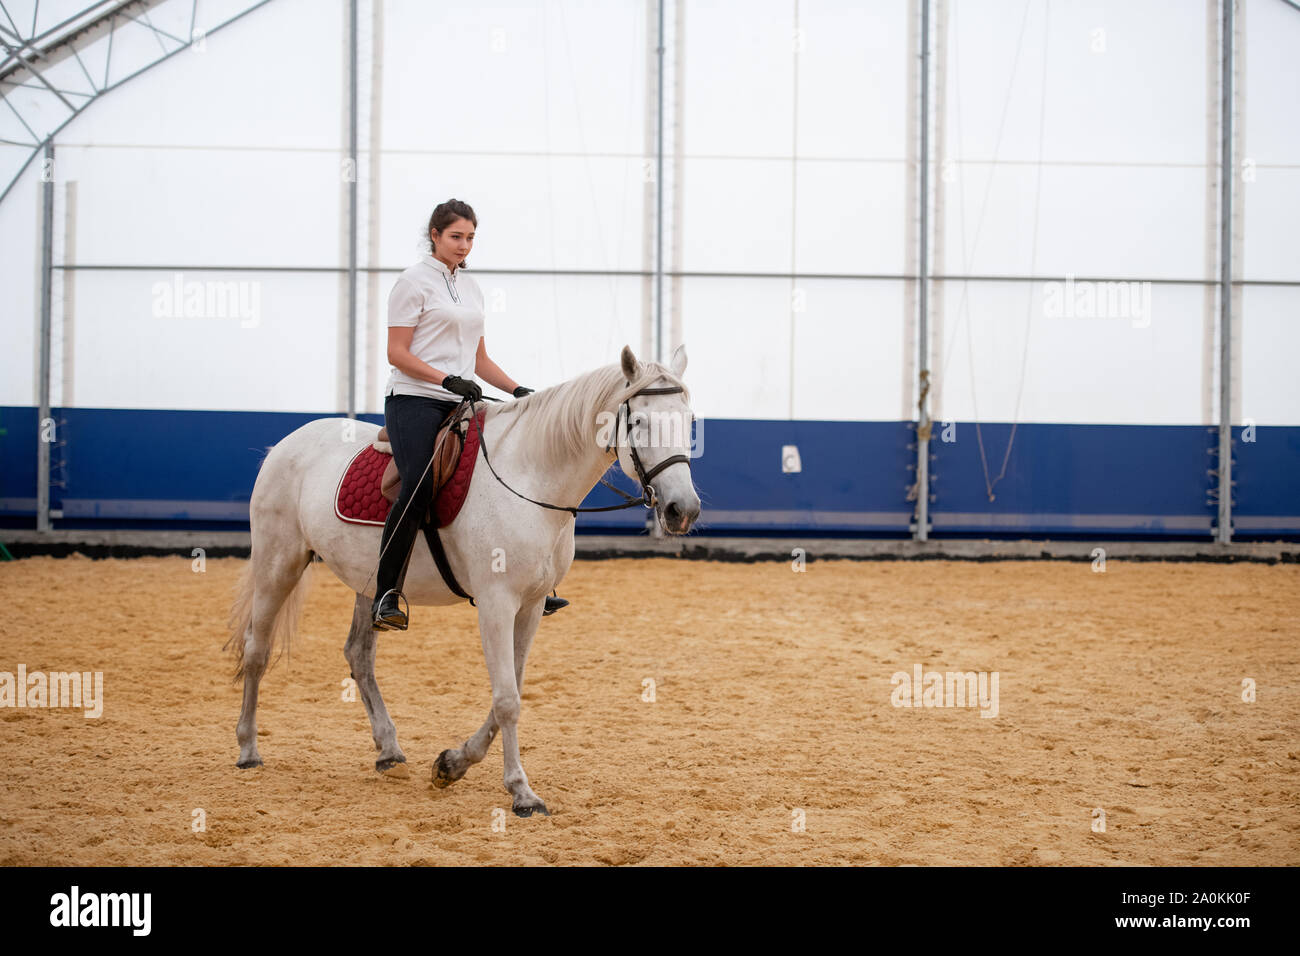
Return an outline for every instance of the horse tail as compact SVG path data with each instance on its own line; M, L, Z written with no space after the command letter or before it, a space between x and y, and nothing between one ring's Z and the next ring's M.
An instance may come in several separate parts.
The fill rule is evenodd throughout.
M228 622L229 636L223 648L232 652L235 663L233 680L236 684L243 679L245 670L245 637L252 623L256 585L259 578L265 579L259 569L257 553L253 552L242 570L237 584ZM297 633L300 616L308 594L312 577L311 565L309 561L278 611L272 628L271 644L280 643L282 651L288 649Z

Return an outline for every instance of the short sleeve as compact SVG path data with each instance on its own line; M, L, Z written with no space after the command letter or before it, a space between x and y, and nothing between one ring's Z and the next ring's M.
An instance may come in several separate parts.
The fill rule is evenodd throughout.
M387 326L392 327L415 327L424 308L424 298L418 287L405 276L399 276L390 294L388 302L388 317Z

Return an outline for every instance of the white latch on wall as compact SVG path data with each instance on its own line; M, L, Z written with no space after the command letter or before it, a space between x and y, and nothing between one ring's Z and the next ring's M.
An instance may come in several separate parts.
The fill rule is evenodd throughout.
M801 461L799 451L797 445L784 445L782 448L782 469L783 473L797 473L801 472Z

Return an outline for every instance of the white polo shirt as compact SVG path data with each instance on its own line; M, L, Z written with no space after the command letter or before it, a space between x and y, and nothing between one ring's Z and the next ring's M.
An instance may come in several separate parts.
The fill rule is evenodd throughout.
M484 297L476 281L460 267L453 272L432 254L426 254L399 276L390 294L388 305L388 327L414 327L411 350L416 357L440 371L474 382L477 350L485 322ZM392 366L384 394L419 395L460 402L462 397L426 380L417 379Z

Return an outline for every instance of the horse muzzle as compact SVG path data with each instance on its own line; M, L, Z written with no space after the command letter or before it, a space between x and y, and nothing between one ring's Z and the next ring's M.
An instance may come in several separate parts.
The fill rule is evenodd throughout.
M659 518L662 526L668 533L683 535L689 532L700 512L700 506L698 502L691 504L681 504L676 501L670 501L659 508Z

